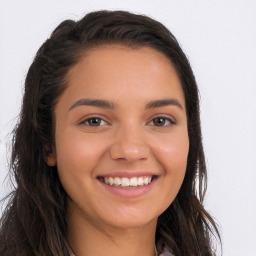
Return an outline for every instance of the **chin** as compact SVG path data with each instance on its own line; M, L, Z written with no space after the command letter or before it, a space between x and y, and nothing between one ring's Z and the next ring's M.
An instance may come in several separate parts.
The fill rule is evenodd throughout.
M149 225L155 224L156 227L157 219L158 218L149 221L141 220L138 219L136 220L124 220L113 223L110 224L112 224L111 227L117 229L125 230L134 229L138 229L146 227Z
M132 211L128 212L126 210L125 214L123 211L121 214L120 210L117 214L117 212L112 215L109 215L106 221L104 222L110 223L108 224L114 228L123 229L127 229L142 228L148 225L156 224L158 216L156 216L152 213L153 214L150 214L146 211L140 212L136 212Z

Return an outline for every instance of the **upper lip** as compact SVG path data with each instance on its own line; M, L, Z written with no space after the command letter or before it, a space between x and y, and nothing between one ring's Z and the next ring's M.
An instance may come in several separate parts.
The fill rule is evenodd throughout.
M152 172L138 171L117 171L119 172L114 172L108 173L97 175L97 177L125 177L130 178L135 177L152 176L156 176L160 175Z

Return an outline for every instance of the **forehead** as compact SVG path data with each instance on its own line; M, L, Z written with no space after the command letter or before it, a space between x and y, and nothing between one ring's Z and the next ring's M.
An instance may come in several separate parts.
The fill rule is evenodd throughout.
M176 71L170 60L162 53L150 47L132 48L119 45L111 45L88 50L78 63L68 71L68 85L65 92L66 96L75 98L83 96L93 98L109 98L117 100L124 96L131 97L135 100L152 100L152 98L161 98L169 96L174 97L178 97L184 104L184 97L180 81Z

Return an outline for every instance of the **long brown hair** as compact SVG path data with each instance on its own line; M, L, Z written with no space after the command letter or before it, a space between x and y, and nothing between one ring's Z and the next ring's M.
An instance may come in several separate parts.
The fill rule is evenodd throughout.
M58 177L57 167L50 167L45 162L46 156L54 150L54 139L55 127L54 108L60 96L67 86L66 77L68 70L79 61L85 52L93 48L111 44L120 44L134 48L148 46L160 51L171 60L179 76L184 91L188 122L188 129L190 145L185 178L177 197L165 212L159 217L156 232L156 241L159 252L166 246L176 256L210 256L214 255L212 243L213 234L219 239L219 234L215 222L208 212L204 209L203 204L207 181L207 174L201 134L198 91L197 85L192 70L186 57L175 38L167 28L160 23L146 16L134 14L122 11L100 11L90 13L78 21L67 20L61 23L53 32L51 36L39 49L29 70L26 78L22 109L19 117L19 121L13 133L12 153L10 171L15 178L17 186L10 196L9 202L0 221L0 255L5 256L35 256L69 256L69 247L67 242L66 201L67 196Z

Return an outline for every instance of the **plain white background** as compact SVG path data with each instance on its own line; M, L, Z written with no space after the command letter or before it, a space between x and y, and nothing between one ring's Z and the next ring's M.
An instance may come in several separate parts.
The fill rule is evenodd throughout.
M201 113L203 138L209 175L208 191L206 199L206 207L215 217L219 221L223 242L223 256L255 256L256 224L255 216L256 208L256 170L255 166L256 154L256 70L256 14L256 3L252 0L154 0L128 0L124 1L112 0L72 0L21 0L0 0L0 199L10 191L8 180L3 184L7 171L7 161L8 151L6 147L8 136L14 125L20 108L23 84L27 70L37 50L59 23L65 19L79 19L84 14L93 10L104 9L121 9L146 14L164 23L176 36L190 61L196 77L201 94Z

